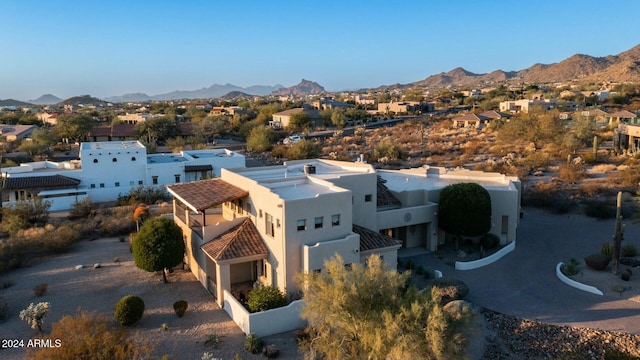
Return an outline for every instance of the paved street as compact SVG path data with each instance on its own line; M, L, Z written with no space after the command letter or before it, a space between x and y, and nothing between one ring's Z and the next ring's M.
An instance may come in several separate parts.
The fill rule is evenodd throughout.
M622 331L640 335L640 303L621 299L612 295L599 296L578 290L562 283L555 275L555 267L558 262L576 258L584 265L583 256L599 252L602 244L610 240L614 229L614 220L596 220L584 216L566 215L553 215L540 209L526 208L524 217L519 224L516 250L499 261L483 268L469 271L457 271L450 265L446 265L432 253L412 256L413 261L428 268L440 269L444 275L462 279L470 286L470 293L467 300L484 307L503 313L548 323ZM626 220L625 242L640 246L640 226Z

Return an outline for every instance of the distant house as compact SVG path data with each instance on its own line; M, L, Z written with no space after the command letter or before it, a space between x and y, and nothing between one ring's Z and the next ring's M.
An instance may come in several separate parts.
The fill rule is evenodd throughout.
M239 115L246 114L247 109L242 107L236 106L231 106L229 107L211 107L209 114L210 115L215 116L224 115L233 116L237 114Z
M400 102L378 103L378 113L384 114L391 113L401 114L422 112L421 113L429 112L433 112L435 109L435 105L431 103L424 102L410 101L402 101Z
M121 123L128 124L132 124L134 125L141 122L144 122L151 118L165 116L161 114L154 114L156 115L145 113L138 113L130 114L128 113L124 115L118 115L118 119Z
M353 107L353 105L347 103L336 101L333 98L329 97L324 97L323 99L317 100L312 103L313 107L318 110L324 110L338 108L346 108Z
M489 125L492 120L503 119L507 120L511 118L511 114L495 111L491 110L493 111L488 111L478 114L469 113L452 119L454 128L465 128L469 127L474 128L481 128L485 126Z
M120 195L125 195L133 188L140 186L159 186L220 176L222 167L234 168L245 167L245 159L243 155L224 149L183 151L171 154L147 154L146 148L138 141L110 141L106 142L85 142L80 145L80 159L62 162L45 161L24 163L19 166L3 168L2 175L2 198L3 206L22 200L27 200L36 196L51 202L51 211L66 210L71 208L73 203L88 197L97 202L116 201Z
M625 110L621 110L613 113L608 114L609 120L609 124L620 123L624 123L636 125L638 124L638 114Z
M314 109L309 106L304 107L296 108L275 113L272 115L272 119L269 123L270 126L275 129L282 129L288 127L290 123L291 118L295 115L304 112L308 114L311 119L316 120L320 118L318 110Z
M10 142L31 137L34 129L34 125L10 125L0 124L0 136L3 136L6 140L6 141Z
M555 108L557 105L557 101L553 99L527 99L515 100L503 101L499 103L499 108L500 112L508 112L519 113L521 112L528 113L531 108L537 106L541 107L543 111L544 110L549 110Z
M43 113L38 113L36 114L37 118L45 124L48 124L54 126L57 124L57 121L59 114L57 113L41 112Z

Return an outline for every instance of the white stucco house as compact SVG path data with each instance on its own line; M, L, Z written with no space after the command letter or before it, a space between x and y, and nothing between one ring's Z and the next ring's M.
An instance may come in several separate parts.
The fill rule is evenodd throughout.
M234 293L251 287L256 283L275 286L286 292L298 291L294 278L298 273L323 271L324 261L338 253L346 263L363 263L370 254L378 254L390 268L396 268L398 248L420 248L433 252L447 238L438 228L438 202L440 190L451 183L474 182L486 187L492 199L492 232L500 237L502 245L515 240L520 211L520 182L517 178L495 173L429 167L392 171L377 171L369 164L315 159L288 162L284 165L252 168L223 169L219 178L169 185L168 190L173 196L173 219L183 230L186 243L185 263L201 282L216 298L218 304L223 305L224 290Z
M117 200L118 196L127 194L133 188L140 186L159 186L220 176L222 167L234 168L245 167L245 159L243 155L224 149L183 151L171 154L148 154L144 145L138 141L110 141L106 142L87 142L80 145L79 160L60 162L45 161L26 163L2 169L2 196L3 206L16 201L29 199L37 196L51 202L51 211L70 209L74 202L90 197L94 202L105 202Z

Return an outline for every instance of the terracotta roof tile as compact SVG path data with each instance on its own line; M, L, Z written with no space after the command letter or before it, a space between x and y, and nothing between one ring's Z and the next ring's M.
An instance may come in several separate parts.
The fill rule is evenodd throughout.
M3 185L3 189L16 189L39 188L61 188L74 187L79 185L81 181L76 179L60 175L53 175L51 176L37 176L15 177L8 177L4 179Z
M248 196L248 192L228 183L221 179L217 178L198 181L168 185L167 188L173 195L177 197L188 206L194 210L199 211L233 200Z
M384 184L385 180L378 176L377 183L377 204L376 204L378 208L383 207L397 207L401 206L401 202Z
M257 256L262 255L266 257L268 254L268 249L260 236L258 231L251 220L248 218L242 222L216 238L202 245L201 248L208 256L217 261L236 259L246 257Z
M403 244L400 240L394 239L385 235L365 228L354 224L352 226L354 233L360 235L360 251L366 251L384 248L393 247L399 247Z

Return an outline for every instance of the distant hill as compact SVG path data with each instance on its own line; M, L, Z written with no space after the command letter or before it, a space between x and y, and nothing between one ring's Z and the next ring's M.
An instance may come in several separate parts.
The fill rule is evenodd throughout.
M107 102L91 96L89 95L83 95L81 96L72 97L63 101L58 104L62 105L85 106L91 105L96 106L106 106Z
M0 106L7 106L24 107L28 107L33 105L33 104L13 99L7 99L5 100L0 100Z
M143 93L136 93L119 96L114 96L104 99L113 102L131 102L140 101L161 100L196 99L203 99L218 98L231 92L236 91L252 95L263 96L268 94L283 87L282 85L269 86L259 85L252 86L245 88L228 83L224 85L215 84L209 87L199 89L199 90L178 91L150 96Z
M45 94L33 100L28 100L29 103L40 105L51 105L56 104L62 101L62 99L50 94Z
M615 82L640 81L640 44L633 48L617 55L611 55L603 57L597 57L581 54L574 55L558 63L548 64L535 64L528 68L517 71L504 72L500 69L488 74L475 74L458 67L448 72L430 76L425 79L405 85L410 86L444 87L449 86L479 86L507 81L513 79L517 79L524 82L535 83L565 82L575 80L579 81L600 82L606 81Z
M272 92L272 95L282 95L280 96L289 95L319 94L327 92L322 86L315 82L303 79L302 79L300 83L294 86L286 88L282 88L276 91Z
M225 100L229 100L245 98L251 98L255 95L251 95L247 93L239 91L232 91L218 98Z
M114 96L105 98L106 101L113 102L119 102L123 103L130 102L140 102L149 101L153 100L153 98L146 94L142 93L129 93L131 94L127 94L119 96Z

